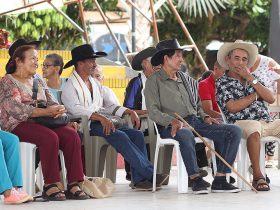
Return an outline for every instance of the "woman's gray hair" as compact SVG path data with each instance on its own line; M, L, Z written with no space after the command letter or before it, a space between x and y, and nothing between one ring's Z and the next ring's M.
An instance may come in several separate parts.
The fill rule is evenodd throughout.
M47 59L51 59L53 61L53 65L55 66L59 66L60 67L59 71L59 75L61 75L63 68L64 64L62 56L59 55L54 53L55 54L50 54L46 55L45 59L46 58Z

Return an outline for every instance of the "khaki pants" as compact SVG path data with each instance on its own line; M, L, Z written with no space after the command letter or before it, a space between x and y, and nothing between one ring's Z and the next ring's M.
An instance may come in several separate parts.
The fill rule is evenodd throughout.
M265 121L249 120L239 120L235 122L235 125L237 125L242 129L243 133L243 138L247 139L250 135L256 132L257 132L261 135L259 136L262 137L271 136L280 137L280 119L277 119L272 122L266 123Z

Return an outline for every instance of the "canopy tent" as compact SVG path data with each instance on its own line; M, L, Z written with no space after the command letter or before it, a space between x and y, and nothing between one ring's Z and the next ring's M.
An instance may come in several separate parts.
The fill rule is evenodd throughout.
M33 11L43 10L46 9L51 9L53 8L48 2L40 0L9 0L9 3L3 4L1 4L0 11L0 15L3 13L8 13L9 15L14 14L18 14ZM60 8L63 6L65 1L63 0L52 0L51 2L55 7ZM28 6L31 5L33 6ZM21 8L23 9L18 9Z
M53 8L62 15L70 22L80 31L82 32L86 41L88 42L88 35L87 35L83 9L82 0L72 0L68 1L60 0L9 0L8 6L4 7L1 7L1 11L0 16L5 14L18 12L23 9L27 10L32 11L44 8L51 6ZM157 27L155 15L156 9L158 9L161 5L167 1L170 8L176 18L182 29L186 37L190 43L189 47L192 48L197 55L203 69L207 71L208 68L201 54L184 23L173 3L172 0L160 0L156 3L155 9L153 3L153 0L150 0L150 12L147 14L151 13L154 30L154 36L158 43L159 37ZM82 21L83 29L81 28L59 8L64 4L68 4L70 3L78 3L79 5L80 16ZM119 42L115 35L112 31L109 24L108 20L106 17L97 0L92 0L103 19L104 23L105 23L115 43L119 49L124 58L126 62L127 66L132 67L131 66ZM130 0L127 0L132 7L137 9L143 16L147 16ZM118 0L123 3L123 0ZM147 19L151 19L148 16Z

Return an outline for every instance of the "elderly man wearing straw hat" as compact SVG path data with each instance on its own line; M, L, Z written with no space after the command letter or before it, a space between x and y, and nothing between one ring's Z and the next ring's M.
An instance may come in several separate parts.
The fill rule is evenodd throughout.
M277 119L273 121L269 114L268 109L265 103L273 103L275 99L272 92L258 81L258 78L250 74L249 68L252 67L256 60L258 53L258 49L254 44L242 41L243 40L237 40L233 43L226 43L218 50L217 59L221 66L226 69L226 74L216 81L217 93L217 101L229 123L233 123L241 127L243 131L243 136L247 141L247 149L252 163L253 173L253 186L259 191L269 191L270 188L265 178L260 169L259 161L260 153L260 138L266 136L280 136L280 120Z
M197 81L185 74L179 71L184 60L183 55L184 48L181 47L176 39L160 41L157 45L157 53L154 54L151 60L152 65L157 65L162 64L162 69L149 77L146 83L145 94L149 117L156 122L162 138L173 138L179 142L183 160L189 176L192 181L192 189L195 194L209 193L206 187L207 183L199 175L199 171L196 160L195 147L195 137L192 131L188 126L177 119L174 114L176 112L182 117L198 132L203 136L213 140L216 148L229 164L233 165L237 152L241 137L241 131L239 127L234 125L219 124L217 120L211 118L203 112L198 94ZM230 168L220 161L218 161L217 168L217 172L211 187L212 192L238 192L241 190L226 181L226 174L231 172Z

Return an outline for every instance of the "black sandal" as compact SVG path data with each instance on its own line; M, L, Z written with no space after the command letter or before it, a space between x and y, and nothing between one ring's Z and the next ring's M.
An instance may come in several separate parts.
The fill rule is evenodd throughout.
M78 190L77 191L73 193L72 191L71 193L71 189L74 187L78 187L80 189L80 187L78 183L74 183L72 184L67 186L67 191L65 193L67 199L74 200L84 200L89 199L89 196L85 194L86 193L81 190ZM84 195L82 194L83 192L84 194Z
M44 186L43 188L42 197L44 200L53 201L62 201L66 200L66 198L64 192L60 190L57 184L51 184L47 186ZM57 188L59 191L52 193L49 195L47 193L48 190L52 188ZM59 194L64 196L57 196L60 195Z
M264 177L257 177L259 178L254 178L253 182L252 183L253 187L258 191L269 191L270 189L269 185L266 181L266 178Z

